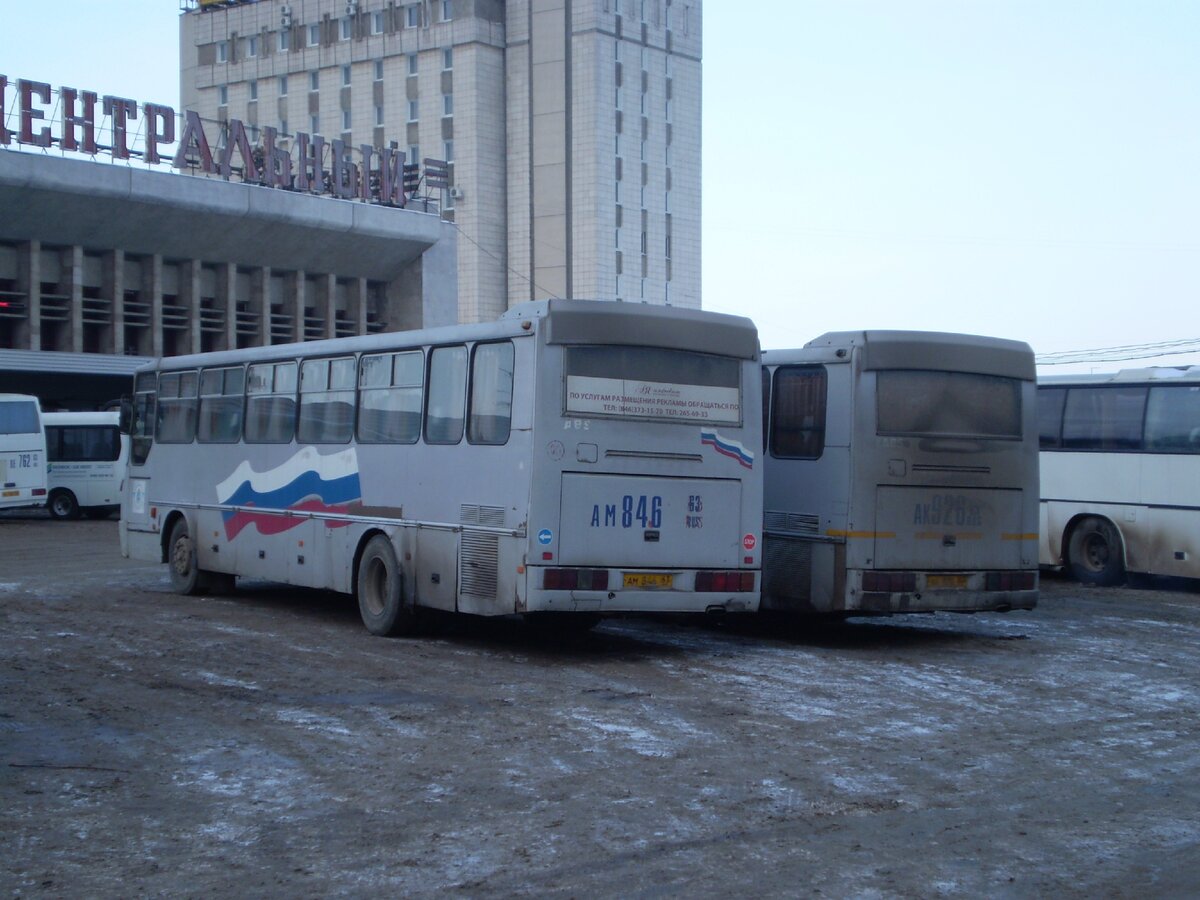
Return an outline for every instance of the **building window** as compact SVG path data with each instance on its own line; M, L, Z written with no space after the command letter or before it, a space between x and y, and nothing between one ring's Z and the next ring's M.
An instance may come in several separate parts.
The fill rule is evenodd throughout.
M289 136L289 124L287 118L281 120L280 125L279 131L282 136Z
M451 21L453 17L452 12L452 4L451 0L441 0L440 7L440 15L441 21L446 22Z
M218 105L223 106L228 105L228 88L225 84L217 87L218 97Z
M288 76L283 75L278 77L278 90L279 96L287 96L288 92Z
M407 150L406 159L405 161L409 164L415 164L419 162L420 157L418 145L410 145Z
M350 110L342 110L342 131L351 131L351 114Z
M353 25L352 20L349 16L341 18L340 23L340 40L344 41L348 40L352 37Z
M247 39L247 58L253 58L258 56L259 45L257 36L252 36Z
M420 24L420 9L419 5L411 5L406 8L406 27L418 27Z
M384 15L382 11L375 11L371 17L371 33L375 35L382 34L384 30Z
M285 28L278 32L278 50L281 52L286 52L290 50L290 30Z
M384 77L384 69L383 60L376 60L374 64L374 81L382 81Z
M228 41L218 41L216 47L216 57L218 63L227 63L229 58L229 45Z
M454 160L454 141L446 141L444 144L444 161L451 164Z
M453 116L453 94L445 94L443 97L443 116Z
M249 92L249 99L255 102L258 98L258 85L257 80L252 80L248 82Z
M351 65L344 65L342 68L342 82L343 86L349 86L351 83Z
M319 89L319 73L314 71L314 72L309 73L309 90L316 93Z
M320 24L309 24L307 32L307 46L312 47L319 46L320 42Z
M443 50L443 70L451 70L453 67L453 52L452 48L447 48Z
M381 126L384 124L384 107L378 104L375 108L375 126Z
M416 122L418 119L418 113L419 105L417 100L408 100L408 122Z
M416 54L407 54L407 71L409 76L416 76L418 73L418 62Z
M312 115L310 118L310 132L313 134L319 134L320 132L319 115Z

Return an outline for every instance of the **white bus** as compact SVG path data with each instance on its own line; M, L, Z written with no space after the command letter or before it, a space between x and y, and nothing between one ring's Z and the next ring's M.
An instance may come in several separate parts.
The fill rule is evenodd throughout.
M482 615L538 614L564 626L587 625L607 613L753 611L758 607L761 486L755 450L761 439L757 330L744 318L632 304L557 300L523 304L492 323L166 358L137 374L131 414L132 442L120 531L125 555L168 563L173 587L187 594L238 575L356 594L364 624L377 635L411 631L417 606Z
M1200 366L1177 368L1143 368L1090 376L1051 376L1040 379L1038 397L1041 450L1041 564L1065 567L1082 582L1103 585L1122 583L1127 572L1200 579Z
M120 434L118 428L119 412L49 412L43 414L48 464L47 469L47 509L53 519L77 519L81 513L91 518L103 518L120 509L120 487L124 476L129 443L128 436Z
M0 393L0 508L39 506L46 502L46 449L38 398L33 396Z
M1034 356L1025 343L967 335L894 331L828 333L797 349L763 352L766 426L763 609L795 613L853 615L943 611L967 612L1034 608L1038 596L1037 531L1038 488Z

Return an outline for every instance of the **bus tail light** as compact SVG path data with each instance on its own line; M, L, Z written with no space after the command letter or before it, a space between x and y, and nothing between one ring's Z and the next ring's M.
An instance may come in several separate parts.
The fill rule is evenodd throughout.
M1032 571L1018 571L1016 572L988 572L986 578L986 591L1026 591L1035 589L1037 573Z
M32 496L45 496L47 492L45 488L33 488L32 491Z
M915 592L916 586L916 574L911 572L898 572L868 571L863 573L862 582L862 588L863 592L884 593L908 593Z
M754 572L742 571L702 571L697 573L695 581L695 591L700 592L749 592L754 590L755 577Z
M548 568L543 570L543 590L608 590L608 569L601 569Z

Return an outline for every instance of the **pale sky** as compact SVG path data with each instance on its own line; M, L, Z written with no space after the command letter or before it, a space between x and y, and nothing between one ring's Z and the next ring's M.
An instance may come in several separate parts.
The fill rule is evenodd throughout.
M1198 352L1161 358L1042 369L1047 373L1200 363L1200 3L1189 0L760 0L756 3L710 0L704 5L703 307L753 317L765 348L795 347L828 330L910 328L988 334L1028 341L1039 354L1191 339ZM178 0L58 0L53 4L1 0L0 73L178 106Z

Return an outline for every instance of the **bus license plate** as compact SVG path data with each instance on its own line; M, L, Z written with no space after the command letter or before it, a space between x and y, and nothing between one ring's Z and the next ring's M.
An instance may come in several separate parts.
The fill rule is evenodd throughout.
M928 575L926 578L926 590L949 589L967 589L968 580L966 575Z
M671 589L674 577L670 574L648 573L624 573L623 578L623 587L632 588Z

